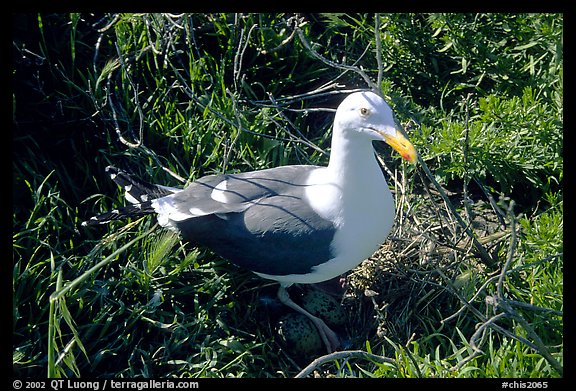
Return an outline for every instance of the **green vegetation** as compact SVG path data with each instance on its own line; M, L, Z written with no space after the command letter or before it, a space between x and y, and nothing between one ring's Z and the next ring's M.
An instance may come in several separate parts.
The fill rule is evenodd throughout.
M197 14L13 14L13 372L15 376L216 377L295 377L313 358L294 358L277 337L278 320L286 309L275 306L276 286L234 266L206 250L187 247L149 217L87 229L79 222L123 204L123 195L103 172L106 165L125 167L147 181L178 187L205 174L259 169L286 164L326 164L333 111L346 92L378 84L421 156L416 166L405 164L388 147L376 146L396 196L398 223L380 251L349 274L343 305L350 316L342 335L350 352L316 365L317 377L563 377L563 16L559 14Z

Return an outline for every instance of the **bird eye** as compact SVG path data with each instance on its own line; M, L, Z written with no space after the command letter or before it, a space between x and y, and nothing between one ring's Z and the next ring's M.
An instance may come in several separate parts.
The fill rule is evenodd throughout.
M363 116L367 116L369 113L369 109L368 109L364 107L363 107L361 108L360 109L360 114Z

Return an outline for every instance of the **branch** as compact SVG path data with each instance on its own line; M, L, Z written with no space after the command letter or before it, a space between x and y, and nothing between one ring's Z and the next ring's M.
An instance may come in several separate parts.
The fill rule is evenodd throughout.
M481 261L488 267L493 270L497 268L497 263L488 253L486 249L478 240L475 236L469 225L464 222L464 221L457 211L440 185L436 180L434 176L422 158L418 154L418 161L427 177L432 183L455 218L464 231L471 239L476 250L477 251Z
M376 53L375 54L377 62L378 70L377 81L377 85L380 87L382 84L383 73L382 52L381 40L380 29L380 14L376 12L375 17L375 26L374 30L375 36Z
M299 39L304 46L309 52L312 56L327 65L334 68L341 69L347 71L351 71L361 76L371 89L380 93L380 89L370 78L363 70L358 67L342 64L337 63L327 59L314 50L306 39L301 29L297 25L295 28Z
M349 351L340 351L322 356L314 360L294 377L297 378L302 378L306 377L325 363L342 359L358 358L381 363L386 363L396 365L396 361L390 358L373 354L359 350L353 350Z

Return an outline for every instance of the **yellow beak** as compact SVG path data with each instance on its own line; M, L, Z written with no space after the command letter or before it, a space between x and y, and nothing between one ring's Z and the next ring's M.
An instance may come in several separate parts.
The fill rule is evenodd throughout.
M417 153L412 143L400 132L396 129L394 136L384 132L379 132L384 138L386 142L402 156L406 160L414 164L417 160Z

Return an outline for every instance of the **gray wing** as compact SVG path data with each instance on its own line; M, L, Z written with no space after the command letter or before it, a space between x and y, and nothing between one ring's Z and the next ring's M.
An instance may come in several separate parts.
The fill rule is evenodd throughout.
M236 174L226 174L206 176L194 182L184 190L163 198L172 207L184 214L189 214L193 217L210 214L219 214L233 212L241 212L261 199L281 195L285 197L300 197L303 193L309 173L318 167L314 166L294 165Z
M309 173L317 167L303 166L285 166L272 169L246 173L211 176L202 178L184 190L171 196L173 206L178 208L181 213L197 214L173 223L187 240L194 244L206 246L236 264L254 271L271 275L301 274L310 272L313 267L329 260L333 257L330 247L335 231L334 225L316 214L304 200L304 191Z

